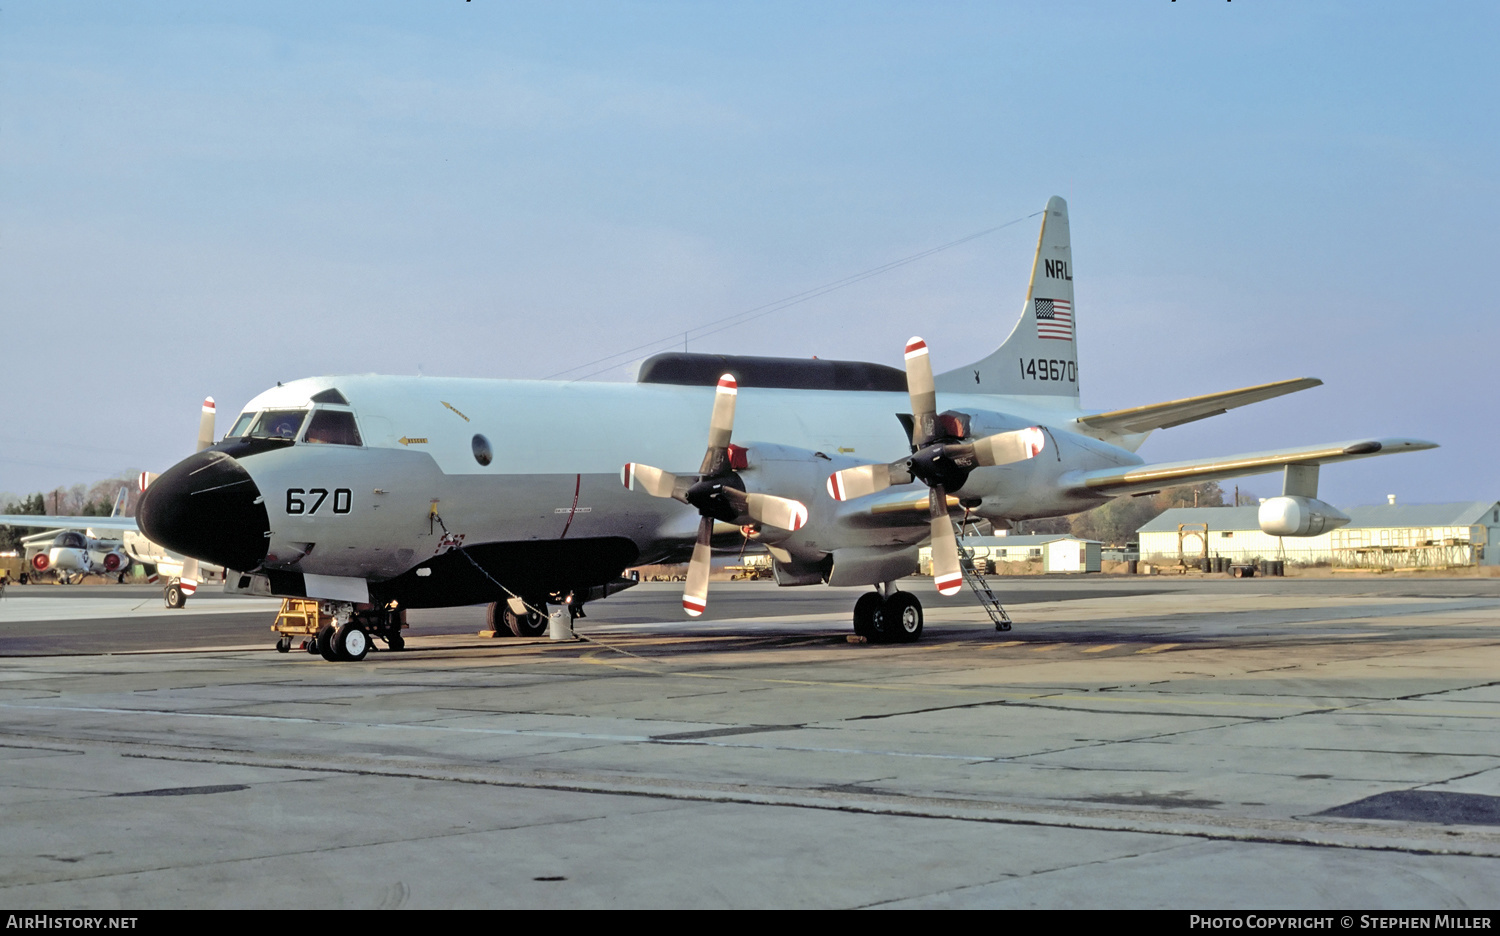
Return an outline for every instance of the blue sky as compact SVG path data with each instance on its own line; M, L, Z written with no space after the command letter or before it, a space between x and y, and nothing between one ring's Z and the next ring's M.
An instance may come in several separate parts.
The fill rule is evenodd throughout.
M1497 499L1494 360L1500 336L1488 282L1497 256L1497 9L1493 4L1178 2L1007 4L755 3L475 3L406 4L10 3L0 10L0 311L10 379L0 415L0 490L20 493L173 463L192 445L199 399L213 394L225 416L276 380L347 371L541 378L1036 212L1056 193L1071 204L1084 404L1109 409L1303 375L1323 378L1325 387L1155 435L1141 454L1158 461L1386 434L1431 438L1445 447L1434 453L1369 460L1324 471L1323 496L1340 504ZM1022 303L1037 223L1030 219L921 261L689 344L691 350L899 361L906 336L923 334L941 370L984 356L1009 332ZM595 379L629 379L633 360ZM1274 494L1271 477L1246 486Z

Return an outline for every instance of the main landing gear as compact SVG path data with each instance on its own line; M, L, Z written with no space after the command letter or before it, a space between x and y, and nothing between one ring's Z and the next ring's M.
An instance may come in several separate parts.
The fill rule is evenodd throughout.
M497 636L507 634L517 637L531 638L545 636L548 631L547 605L544 599L530 598L523 602L515 599L493 602L488 605L486 618L487 630Z
M912 594L895 590L893 583L882 583L875 592L866 593L856 603L853 614L853 626L856 634L871 643L909 643L919 640L923 631L923 613L920 601Z

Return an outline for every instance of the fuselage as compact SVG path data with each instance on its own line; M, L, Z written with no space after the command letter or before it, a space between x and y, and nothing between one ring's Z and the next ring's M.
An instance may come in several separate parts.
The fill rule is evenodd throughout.
M509 589L543 591L597 584L629 565L676 556L692 542L699 514L685 504L625 490L619 479L622 464L640 461L685 474L695 473L703 455L714 388L672 385L362 376L308 378L273 388L252 399L225 439L164 474L149 490L138 515L144 533L170 549L234 569L263 571L275 583L306 575L366 580L374 595L421 605L470 603L486 578ZM748 450L749 467L739 473L747 489L801 500L809 509L809 522L795 534L762 533L790 562L812 564L840 549L921 542L929 528L925 507L902 511L901 502L926 501L920 484L862 502L836 503L824 492L827 476L841 467L901 459L911 451L898 415L911 410L905 393L744 387L740 395L732 440ZM997 520L1057 515L1088 508L1101 500L1067 484L1068 473L1141 462L1132 452L1067 430L1078 413L1057 399L944 393L938 404L968 416L973 437L1041 424L1050 434L1044 453L1022 464L976 470L957 495L980 516ZM444 569L465 571L461 588Z

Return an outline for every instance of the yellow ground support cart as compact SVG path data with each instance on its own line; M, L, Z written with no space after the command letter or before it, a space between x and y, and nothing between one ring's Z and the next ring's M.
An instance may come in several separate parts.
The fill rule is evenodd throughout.
M329 660L362 659L368 651L371 637L377 637L385 641L391 650L398 651L404 648L402 629L406 627L405 610L395 608L355 610L343 624L325 610L324 603L316 599L286 598L271 627L279 636L276 646L278 652L287 653L296 645L310 653L320 655Z

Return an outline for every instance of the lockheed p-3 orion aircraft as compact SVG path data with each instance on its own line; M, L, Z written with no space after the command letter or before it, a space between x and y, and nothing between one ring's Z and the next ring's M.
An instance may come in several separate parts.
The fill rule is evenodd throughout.
M923 629L922 604L895 583L918 570L918 547L932 543L935 585L946 596L962 584L953 522L962 515L1004 528L1014 521L1076 513L1115 498L1182 484L1283 470L1283 494L1262 505L1260 526L1275 535L1316 535L1348 520L1316 496L1320 465L1435 446L1411 439L1365 439L1150 466L1136 452L1152 432L1320 384L1316 379L1297 379L1105 413L1082 409L1067 203L1054 196L1047 205L1021 317L999 349L976 362L935 374L923 340L906 341L904 369L871 363L668 353L646 360L635 384L352 375L308 378L272 387L249 402L225 438L163 473L146 491L136 512L141 531L173 551L230 569L227 586L258 594L322 599L339 624L318 639L328 658L361 658L374 635L398 645L401 609L495 603L517 634L542 632L548 601L580 608L620 587L623 569L690 558L683 604L691 616L707 607L710 549L751 539L770 551L778 585L873 586L854 606L854 630L874 641L918 639Z

